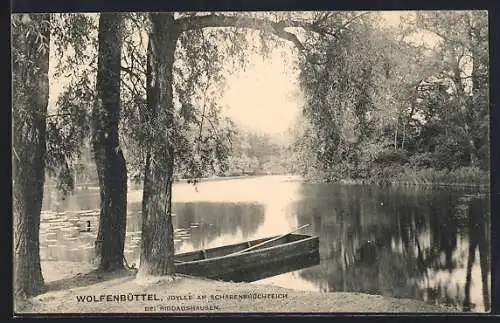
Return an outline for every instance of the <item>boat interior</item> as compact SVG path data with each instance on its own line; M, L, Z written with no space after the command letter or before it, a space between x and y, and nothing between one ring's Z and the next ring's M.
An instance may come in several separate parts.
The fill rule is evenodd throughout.
M289 234L284 236L278 236L270 237L229 245L222 246L208 249L189 252L176 255L175 260L177 263L188 262L206 259L221 257L241 252L247 249L254 251L273 247L305 239L310 237L309 235L297 234ZM270 242L263 243L267 241Z

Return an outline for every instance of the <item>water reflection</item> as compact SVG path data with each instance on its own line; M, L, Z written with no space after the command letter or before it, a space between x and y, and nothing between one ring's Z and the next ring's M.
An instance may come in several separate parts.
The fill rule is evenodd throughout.
M190 228L191 234L189 242L192 249L203 249L210 248L214 246L227 244L233 241L239 241L248 240L255 235L259 227L263 224L265 210L264 206L256 203L229 203L189 202L187 203L174 203L173 208L177 216L174 219L174 225L179 228Z
M211 203L207 202L195 203L173 203L173 213L174 239L176 252L185 252L198 249L203 249L241 241L254 236L264 220L264 206L256 203ZM98 210L78 210L78 203L72 200L78 200L79 194L67 198L67 203L76 206L67 211L52 212L44 211L42 215L41 226L41 260L92 261L94 257L94 242L97 236L98 222ZM141 203L135 202L128 205L127 227L125 245L125 257L130 264L139 262L142 218L141 213ZM98 196L95 192L94 203L98 201ZM88 221L92 231L87 232Z
M320 250L322 260L320 266L304 270L299 274L302 278L314 282L323 291L350 291L422 299L432 303L442 303L455 306L462 310L470 310L475 306L478 311L489 311L490 291L488 284L490 272L489 254L489 200L482 196L468 197L464 192L443 190L437 191L423 191L404 189L385 189L363 186L323 186L316 199L306 199L295 203L299 224L312 222L314 233L320 236ZM303 185L304 195L309 196L315 190L314 185ZM479 258L483 260L478 263L474 258L476 247L481 249Z
M304 184L286 177L264 177L201 183L196 189L187 184L175 184L174 189L173 221L175 232L175 244L177 252L219 246L283 233L305 224L312 224L302 233L319 235L320 239L320 264L308 268L263 279L254 283L276 284L284 287L327 292L350 291L420 299L433 303L453 305L462 310L489 311L490 295L490 218L489 199L482 196L473 196L474 191L450 189L378 188L380 187L328 184ZM41 227L42 259L91 261L97 225L98 190L87 189L63 200L50 188L45 196ZM129 262L137 262L141 229L140 190L130 190L129 195L126 246L126 256ZM91 221L92 232L80 232L86 221ZM88 210L82 214L76 210Z
M261 268L261 270L249 272L245 271L231 274L231 275L221 277L224 281L245 282L252 282L285 273L294 272L301 269L311 267L320 264L320 256L318 252L300 257L288 258L281 262L267 264Z

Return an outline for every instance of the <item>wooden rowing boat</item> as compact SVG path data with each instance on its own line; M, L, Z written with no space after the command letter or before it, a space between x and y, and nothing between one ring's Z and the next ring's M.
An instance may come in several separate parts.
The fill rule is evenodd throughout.
M284 271L287 264L309 266L319 263L319 237L300 234L285 234L285 235L253 240L240 243L179 254L175 256L175 264L177 273L216 279L239 281L251 281L272 275L265 272L277 274Z

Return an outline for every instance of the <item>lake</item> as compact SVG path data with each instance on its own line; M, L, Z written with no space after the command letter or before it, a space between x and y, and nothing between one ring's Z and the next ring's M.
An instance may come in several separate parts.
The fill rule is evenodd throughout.
M490 222L489 199L476 195L479 189L414 187L382 187L362 185L319 184L303 183L298 177L284 176L264 176L201 182L195 187L186 183L175 183L173 190L173 220L176 252L207 248L286 233L306 224L311 224L300 232L320 236L320 264L253 282L251 284L272 284L293 289L326 292L360 292L402 298L420 299L431 303L455 306L462 311L463 298L468 297L472 305L471 311L485 311L484 305L490 303ZM97 187L87 187L63 199L55 189L46 187L40 232L42 261L92 261L94 242L97 234L99 195ZM129 187L125 256L129 264L138 263L141 222L141 205L142 191L137 187ZM84 232L89 222L91 231Z

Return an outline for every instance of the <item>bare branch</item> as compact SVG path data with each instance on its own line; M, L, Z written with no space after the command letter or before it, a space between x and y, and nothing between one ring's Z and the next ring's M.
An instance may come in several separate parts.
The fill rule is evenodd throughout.
M54 114L48 115L47 114L46 119L58 117L65 117L73 115L70 113L56 113L58 114Z
M133 71L133 67L129 67L121 66L120 69L123 72L125 72L134 77L138 79L140 79L142 78L141 75L140 75Z
M131 94L132 95L139 93L141 92L137 89L137 82L132 82L131 80L132 86L130 86L127 82L123 81L120 83L127 88ZM142 84L143 82L139 83L143 86L140 86L145 90L146 87L143 85Z
M315 20L313 24L316 25L320 25L329 19L333 16L332 12L319 12L321 13L317 14Z
M273 22L267 19L244 17L234 17L211 14L212 15L200 16L193 16L180 18L175 21L179 32L210 27L234 27L247 28L269 32L281 38L292 42L299 50L303 50L304 47L295 34L285 31L285 28L294 27L304 27L309 25L303 22L288 20L290 21Z
M368 10L367 12L363 12L359 14L352 17L343 24L341 26L337 27L337 30L340 31L348 27L351 23L365 15L370 14L370 13Z
M17 153L15 148L13 146L12 150L14 155L19 162L20 162L20 159Z
M352 22L369 13L370 12L364 12L350 18L344 23L332 30L326 27L320 25L332 17L332 13L326 13L314 22L303 21L291 19L287 19L279 21L272 21L268 19L259 18L230 16L212 14L201 16L187 16L176 19L175 22L179 33L191 30L212 27L233 27L248 28L268 32L293 43L301 51L305 49L300 41L295 34L284 30L287 28L299 28L323 35L328 35L337 38L339 33L348 27Z

